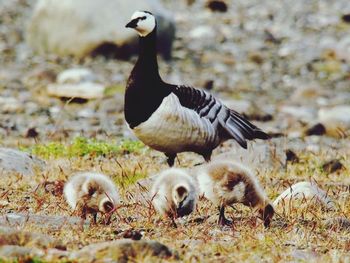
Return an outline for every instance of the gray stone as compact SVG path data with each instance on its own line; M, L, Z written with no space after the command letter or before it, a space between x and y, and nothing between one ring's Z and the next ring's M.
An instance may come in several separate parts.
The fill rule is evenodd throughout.
M52 84L48 85L47 90L49 95L58 97L71 98L94 99L96 99L103 98L104 94L105 86L101 84L97 83L89 82L82 82L84 83L70 84Z
M89 226L89 221L85 219L85 221L78 217L60 216L50 216L31 214L24 214L11 213L0 216L0 226L12 227L17 226L23 226L27 224L32 224L37 225L44 228L48 228L52 230L59 230L63 227L71 227L80 228Z
M138 259L152 256L164 259L174 257L172 258L177 258L177 254L173 252L166 246L156 241L146 241L142 240L136 241L128 239L122 239L120 240L110 241L101 243L91 244L83 248L78 251L71 253L69 259L74 261L83 262L96 262L96 260L99 262L128 262L133 259Z
M62 71L57 77L57 83L63 84L70 83L74 84L84 82L93 82L97 80L97 76L90 70L86 68L73 68Z
M335 218L330 218L325 221L325 226L330 229L332 229L345 230L350 231L350 221L348 218L342 217L337 217Z
M168 12L164 9L158 0L134 0L130 5L130 1L122 0L103 0L99 1L89 0L64 0L60 1L52 0L39 0L36 5L27 30L27 39L29 44L37 51L41 53L54 53L62 56L69 55L73 55L80 58L92 54L108 52L114 49L114 53L122 57L128 56L137 50L137 34L131 30L126 29L125 25L129 20L134 11L139 10L148 10L152 12L157 16L159 45L164 56L170 59L171 48L175 33L175 26L172 18Z
M45 163L41 160L27 153L17 150L9 148L0 148L0 170L2 175L5 173L16 173L23 176L33 176L35 173L36 169L42 170Z
M16 113L21 112L24 110L23 103L22 103L17 99L13 97L4 97L0 96L0 104L1 112L8 113Z
M91 70L84 68L73 68L62 71L57 77L56 83L49 84L47 87L47 91L49 95L58 97L69 98L94 99L104 98L105 89L105 85L98 82L98 78Z
M65 249L65 247L60 240L58 241L51 237L47 235L36 233L29 232L16 229L8 227L0 227L0 247L5 245L20 246L25 246L29 245L35 247L44 249L51 248Z
M242 114L243 113L252 113L254 109L253 110L253 106L251 102L247 100L238 100L232 99L230 100L222 100L223 104L224 104L229 108L234 110Z
M326 192L318 187L315 183L309 182L298 182L287 189L276 198L273 203L274 207L278 207L279 205L288 204L292 203L289 201L301 201L305 204L305 201L312 201L316 202L324 207L329 210L335 210L336 206L335 202L328 196Z
M269 141L270 142L264 141L249 142L248 149L244 149L236 145L231 147L229 151L222 153L212 157L213 160L221 159L225 159L237 161L249 167L253 170L258 170L259 172L268 171L274 171L283 170L286 166L286 155L285 151L286 147L285 144L284 139L277 138Z
M24 247L16 245L3 245L5 246L0 246L0 262L2 259L10 262L18 262L16 261L23 262L33 262L31 261L27 261L25 260L29 260L33 258L39 258L44 256L45 252L42 250L37 248L29 247Z
M214 38L215 36L215 32L213 28L209 26L203 25L202 25L192 29L189 33L189 37L193 38L194 39L207 39Z
M306 262L304 261L311 262L317 262L315 261L319 258L319 254L314 251L309 250L293 249L290 255L293 258L294 262Z
M34 247L27 247L15 245L5 245L0 247L0 262L2 262L1 259L12 262L38 262L32 259L40 259L46 262L61 262L68 258L69 252L52 248L46 249L41 249Z
M281 113L288 115L298 120L303 121L308 123L316 118L316 112L312 107L302 106L292 106L286 105L284 106L283 106L279 109Z
M323 124L326 130L326 134L335 137L339 138L346 137L346 136L350 129L350 106L346 105L340 105L338 106L325 108L321 108L318 112L318 118L319 122Z

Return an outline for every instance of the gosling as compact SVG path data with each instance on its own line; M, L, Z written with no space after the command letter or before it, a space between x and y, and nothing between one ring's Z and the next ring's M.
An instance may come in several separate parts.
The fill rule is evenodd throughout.
M200 194L219 207L219 215L218 224L223 225L231 225L232 221L228 220L225 216L225 207L238 202L250 207L257 208L264 222L264 226L268 227L274 214L274 209L253 173L240 164L229 161L221 161L214 161L200 167L195 170L195 176L198 182Z
M162 172L157 176L151 189L152 204L157 212L163 216L168 217L172 220L173 225L176 227L175 220L177 218L185 216L190 214L195 208L198 196L198 190L196 186L195 181L185 170L181 169L174 168L170 168Z
M91 214L93 217L93 222L96 224L97 213L99 212L105 216L105 223L109 224L112 213L116 210L116 208L119 203L119 195L118 190L110 178L103 174L92 172L85 172L76 174L65 184L64 193L65 198L70 207L84 219L86 219L87 214Z

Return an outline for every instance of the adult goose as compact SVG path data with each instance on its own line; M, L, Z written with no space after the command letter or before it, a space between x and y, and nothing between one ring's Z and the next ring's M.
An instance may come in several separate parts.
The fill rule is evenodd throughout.
M187 86L169 84L164 82L159 74L157 59L157 23L153 14L147 11L135 11L126 27L136 30L139 35L139 57L130 75L126 86L124 111L126 121L137 137L144 143L152 148L165 153L169 166L173 166L177 153L191 151L202 155L206 161L209 161L214 148L224 141L233 138L244 148L248 148L246 140L261 139L266 139L270 137L235 111L228 108L207 92Z

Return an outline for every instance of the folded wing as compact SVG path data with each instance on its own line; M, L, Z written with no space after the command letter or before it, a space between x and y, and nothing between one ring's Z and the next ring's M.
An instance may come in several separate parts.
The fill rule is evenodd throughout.
M197 112L201 118L206 118L212 123L218 122L221 127L244 148L247 148L246 140L261 139L267 139L270 137L260 129L251 123L236 111L228 108L213 96L205 91L186 86L181 86L171 85L171 90L179 99L181 105Z

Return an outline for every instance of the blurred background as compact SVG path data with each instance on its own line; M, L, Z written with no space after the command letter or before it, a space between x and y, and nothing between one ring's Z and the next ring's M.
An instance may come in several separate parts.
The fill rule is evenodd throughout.
M159 241L178 252L183 262L227 262L227 258L242 262L349 262L350 240L350 136L350 0L177 0L0 0L0 258L10 254L27 258L15 262L42 262L36 257L30 261L26 255L44 257L45 262L71 261L94 262L104 255L106 243L112 254L117 256L115 239L127 238ZM231 108L241 113L273 137L270 141L252 141L247 150L237 147L235 140L229 140L215 150L213 158L225 157L245 164L255 172L268 196L283 205L277 206L271 229L265 230L251 209L239 207L229 212L235 222L232 231L216 228L217 209L208 202L200 202L193 219L180 222L180 228L169 227L167 222L158 219L151 206L138 205L137 199L144 201L143 188L135 184L167 167L164 155L148 148L134 138L124 120L123 107L126 82L137 57L138 37L134 30L124 28L135 10L149 10L158 17L159 70L164 80L176 84L185 84L208 90ZM75 171L96 171L109 175L119 188L125 205L108 226L100 224L90 227L74 216L62 196L64 183ZM42 233L63 241L65 251L51 253L49 241L26 234L17 236L3 226L12 226L20 235L23 230ZM191 167L204 161L201 155L181 153L176 166ZM293 192L302 197L296 204L284 196ZM37 241L45 246L37 248ZM13 246L1 246L7 242ZM290 185L299 186L290 190Z
M0 0L0 141L4 146L29 145L38 141L63 140L79 135L101 139L131 136L124 122L123 109L123 96L127 78L137 58L137 37L134 31L124 27L135 10L149 10L158 16L159 28L160 73L165 81L207 89L214 93L230 107L244 114L273 136L285 136L291 140L308 141L318 144L321 139L308 135L329 135L321 142L346 151L345 143L350 143L347 136L350 123L350 7L349 0L327 1L318 0L272 1L248 0L221 0L217 1L197 0L176 1L164 0L104 0L100 1L92 0Z

